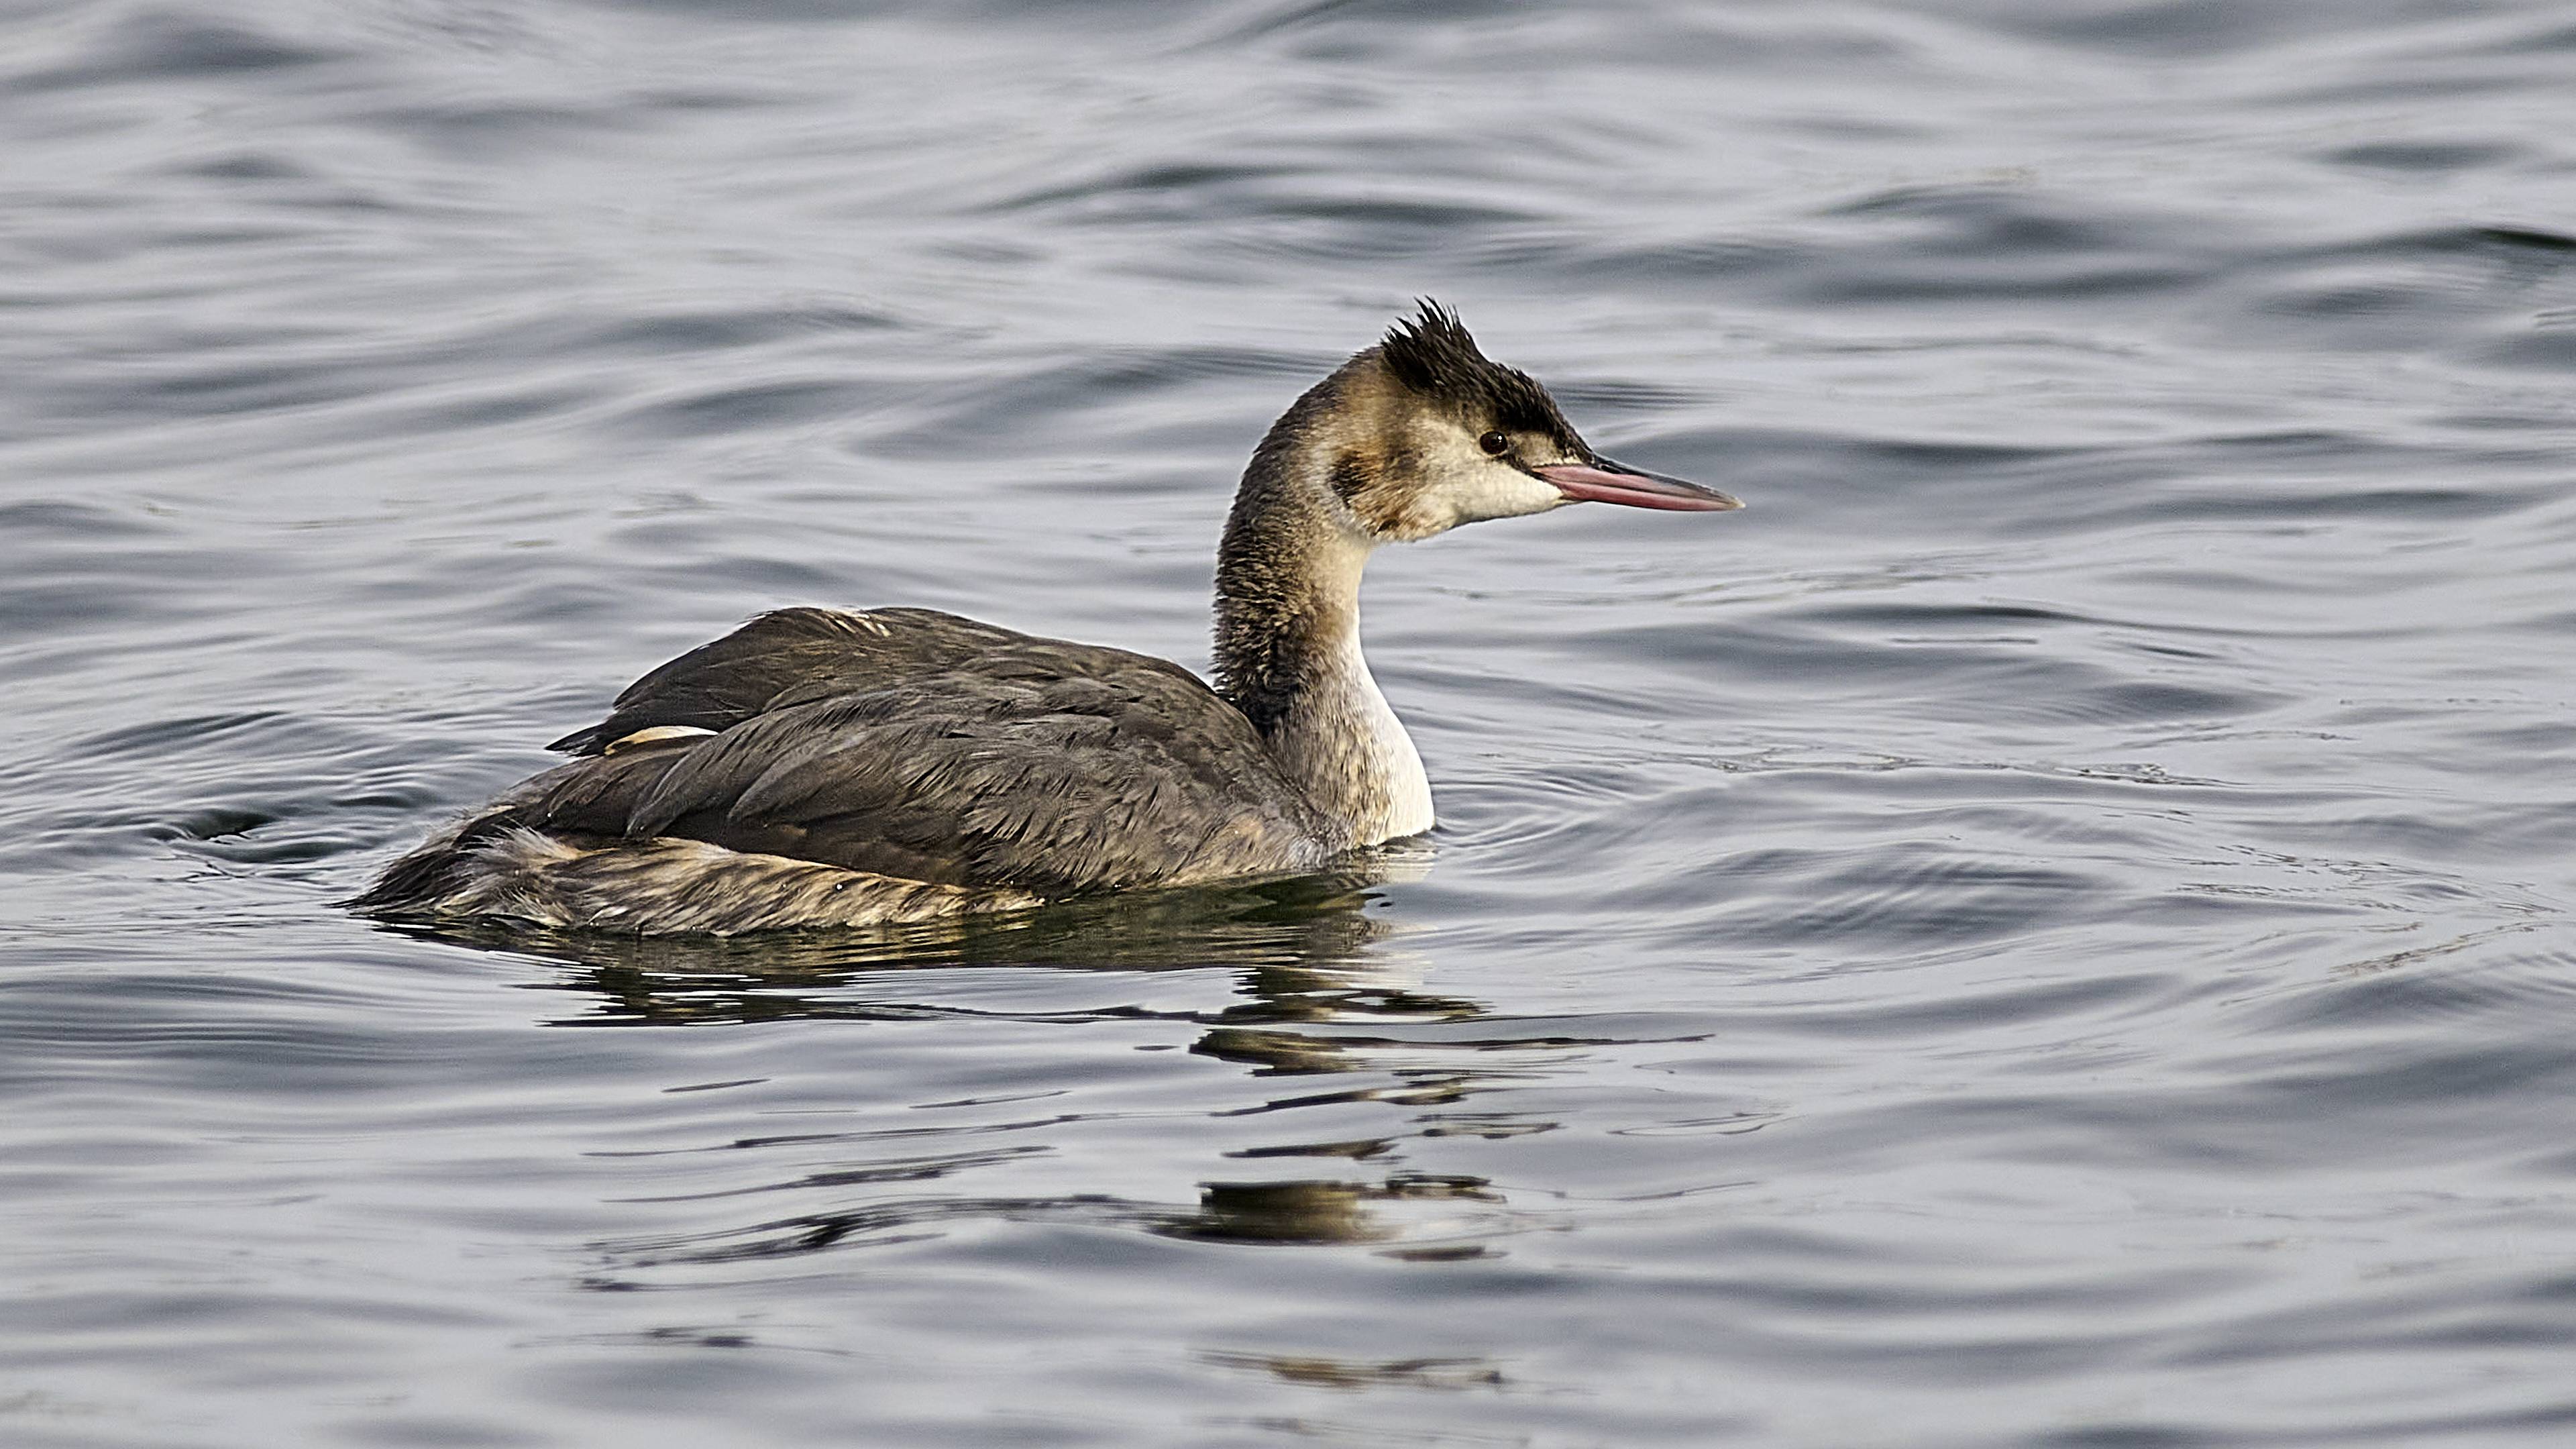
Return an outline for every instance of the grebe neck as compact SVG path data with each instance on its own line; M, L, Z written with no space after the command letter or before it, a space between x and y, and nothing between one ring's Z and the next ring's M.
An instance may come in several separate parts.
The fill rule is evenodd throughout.
M1215 669L1220 693L1250 719L1276 757L1336 830L1348 833L1337 845L1362 846L1420 833L1433 824L1431 793L1418 753L1373 679L1362 652L1358 620L1360 584L1372 543L1351 524L1335 474L1359 466L1349 452L1336 450L1316 426L1332 407L1336 377L1311 390L1273 427L1246 471L1220 547L1216 591Z

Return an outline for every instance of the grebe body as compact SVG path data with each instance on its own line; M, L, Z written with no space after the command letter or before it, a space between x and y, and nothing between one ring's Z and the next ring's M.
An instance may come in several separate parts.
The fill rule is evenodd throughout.
M1453 313L1431 303L1307 392L1273 425L1244 473L1218 555L1214 686L1175 664L1113 648L1045 639L926 609L780 609L650 672L619 696L606 720L553 743L576 758L519 785L388 867L354 907L381 915L511 919L544 926L664 934L900 924L1019 909L1090 893L1312 871L1341 853L1428 831L1434 808L1419 755L1367 669L1357 629L1360 574L1375 547L1588 499L1685 512L1737 508L1726 494L1606 461L1585 445L1538 383L1486 359Z

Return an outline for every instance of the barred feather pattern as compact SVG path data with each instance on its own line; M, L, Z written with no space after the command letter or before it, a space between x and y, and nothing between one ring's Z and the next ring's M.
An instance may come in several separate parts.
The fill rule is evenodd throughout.
M454 917L502 917L544 927L656 934L732 935L752 931L915 924L1033 907L1040 899L1025 891L932 884L670 838L586 846L519 825L492 829L481 819L399 861L386 875L389 883L413 866L426 890L402 902L401 914Z

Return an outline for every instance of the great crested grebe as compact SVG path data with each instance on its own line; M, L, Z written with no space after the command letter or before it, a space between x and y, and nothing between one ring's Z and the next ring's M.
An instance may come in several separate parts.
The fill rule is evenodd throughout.
M1080 894L1312 871L1339 853L1424 832L1434 824L1431 794L1417 751L1375 684L1359 647L1358 594L1364 563L1376 546L1588 500L1684 512L1739 508L1729 495L1613 462L1592 452L1533 378L1485 359L1454 313L1430 302L1305 393L1273 424L1244 473L1217 555L1214 689L1176 664L1108 647L1043 639L927 609L780 609L660 667L625 689L604 721L551 744L579 758L524 782L389 867L353 907L384 915L508 918L545 926L656 934L901 924L1032 906Z

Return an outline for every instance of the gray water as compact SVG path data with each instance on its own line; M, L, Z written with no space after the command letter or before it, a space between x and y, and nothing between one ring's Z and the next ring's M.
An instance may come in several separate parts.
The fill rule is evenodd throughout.
M2447 1L1144 5L13 0L0 10L0 1436L7 1445L2204 1446L2553 1445L2576 1432L2576 7ZM1725 517L1582 508L1382 554L1366 602L1371 657L1435 779L1442 827L1395 876L1112 902L974 936L667 944L385 929L334 907L394 853L511 780L645 668L770 606L912 603L1203 663L1212 543L1238 469L1271 415L1422 293L1456 304L1493 354L1542 376L1604 451L1745 496Z

